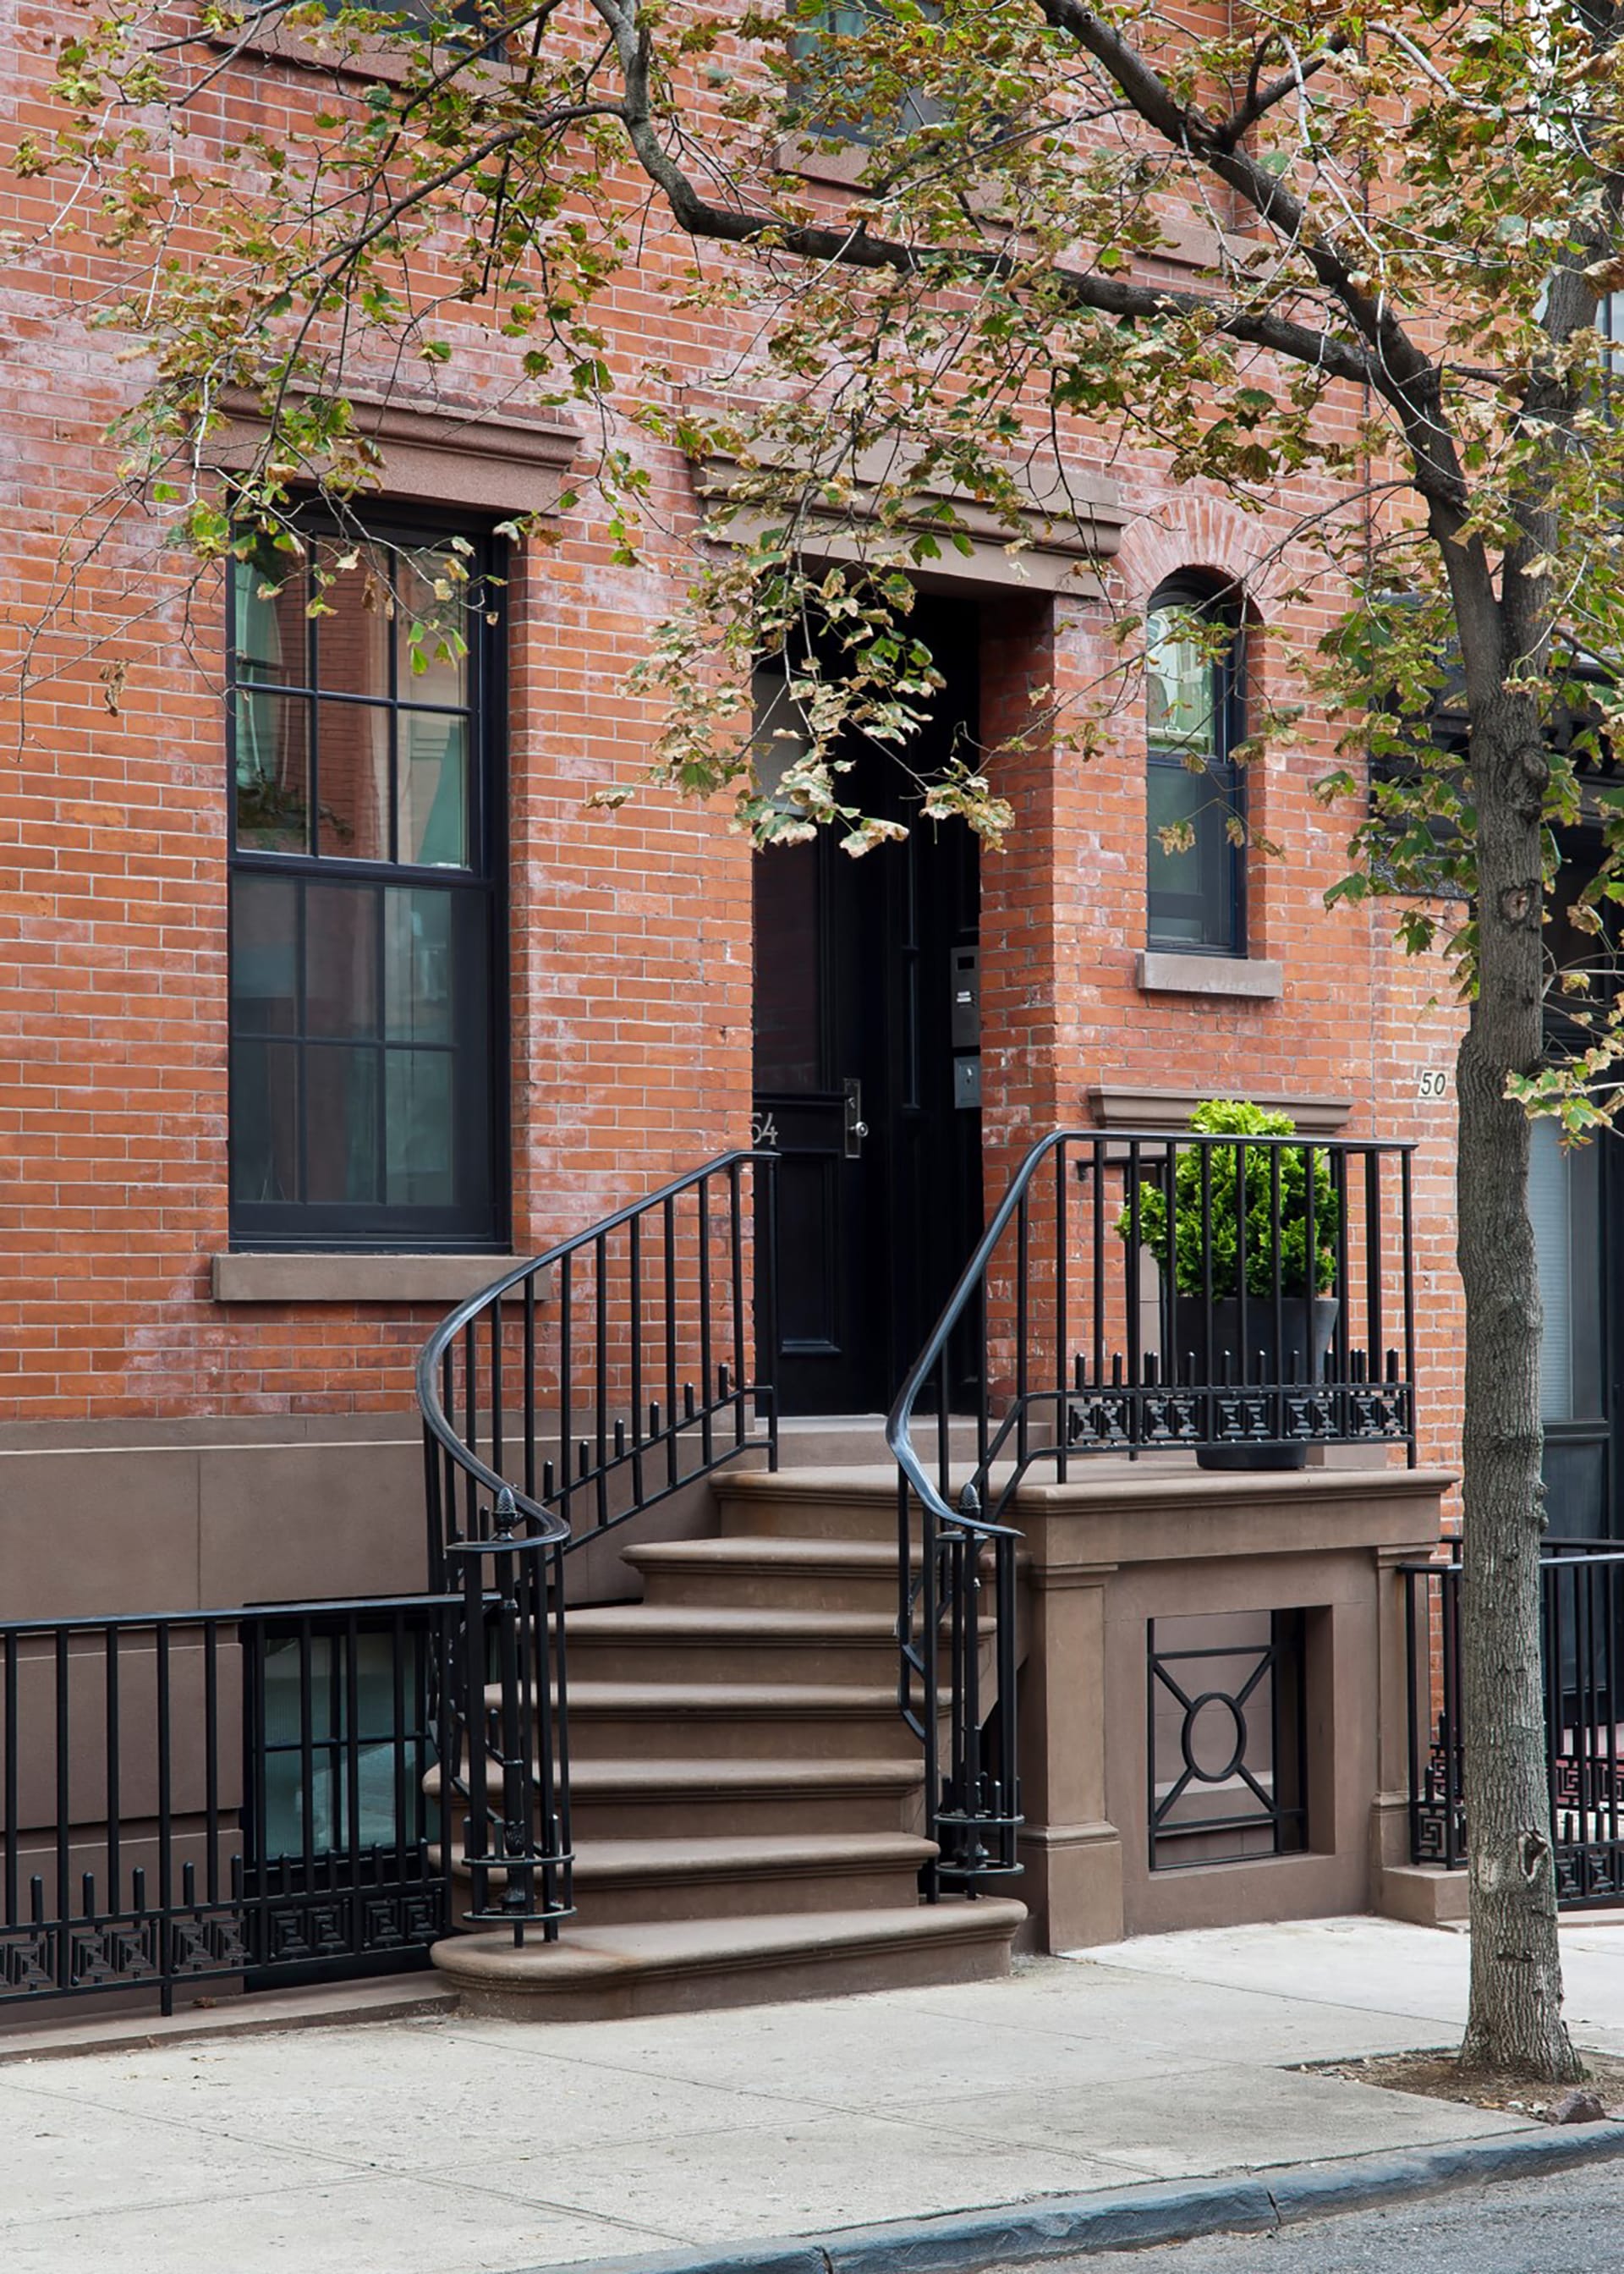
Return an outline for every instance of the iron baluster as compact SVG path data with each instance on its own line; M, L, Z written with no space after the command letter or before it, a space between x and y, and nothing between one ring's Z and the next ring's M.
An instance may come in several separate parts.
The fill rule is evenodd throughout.
M536 1274L529 1270L523 1282L522 1343L523 1388L523 1469L525 1496L533 1501L536 1495L537 1478L536 1324L537 1319Z
M635 1213L628 1223L629 1381L632 1429L632 1495L635 1505L642 1505L644 1494L644 1465L643 1448L645 1419L643 1409L642 1254L642 1219Z
M1282 1442L1290 1434L1284 1382L1286 1372L1285 1299L1282 1206L1282 1154L1279 1148L1269 1148L1272 1322L1274 1358L1270 1394L1266 1400L1265 1434ZM1312 1350L1312 1309L1315 1293L1312 1250L1304 1248L1304 1302L1308 1323L1308 1347ZM1312 1156L1306 1185L1312 1189Z
M743 1444L748 1431L743 1393L748 1378L746 1359L744 1293L744 1242L741 1163L735 1156L728 1165L730 1283L735 1448Z
M1132 1459L1139 1458L1143 1423L1141 1323L1137 1279L1143 1229L1141 1205L1141 1149L1138 1139L1130 1139L1128 1148L1131 1276L1124 1287L1125 1333L1129 1395L1127 1409L1129 1455Z
M491 1465L499 1476L505 1474L502 1344L503 1321L501 1298L497 1295L489 1306L490 1358Z
M573 1253L566 1252L559 1261L559 1411L557 1474L560 1483L561 1517L567 1528L571 1522L574 1473L572 1442L573 1326L572 1284Z
M162 1941L161 1979L162 2010L166 2017L173 2013L174 1951L172 1917L174 1908L174 1829L173 1816L170 1625L160 1620L154 1631L158 1824L159 1904Z
M716 1393L713 1366L710 1245L710 1177L703 1173L697 1182L695 1197L698 1254L698 1292L700 1330L701 1427L702 1465L708 1473L714 1462L713 1400Z
M1405 1395L1408 1425L1408 1460L1411 1468L1418 1464L1418 1441L1414 1389L1416 1376L1416 1320L1413 1275L1409 1263L1413 1252L1413 1182L1411 1153L1407 1149L1400 1152L1402 1253L1402 1256L1403 1382L1408 1386Z
M54 1724L56 1815L55 1909L65 1924L67 1919L70 1859L71 1749L69 1725L69 1637L64 1630L56 1636L55 1661L55 1707ZM59 1979L64 1991L72 1987L71 1935L64 1931L60 1938Z
M600 1233L593 1241L595 1339L595 1427L597 1523L602 1527L608 1520L607 1485L608 1481L607 1437L609 1393L608 1382L608 1235Z
M1067 1283L1067 1160L1064 1144L1055 1148L1055 1181L1054 1205L1056 1216L1054 1359L1055 1421L1057 1451L1056 1480L1064 1484L1068 1477L1069 1447L1067 1390L1070 1344Z
M666 1459L667 1486L673 1490L679 1482L678 1321L676 1261L677 1254L675 1195L668 1195L663 1202Z

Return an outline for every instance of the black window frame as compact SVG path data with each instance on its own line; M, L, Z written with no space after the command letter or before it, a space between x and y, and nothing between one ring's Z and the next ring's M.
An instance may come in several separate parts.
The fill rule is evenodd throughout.
M797 81L794 89L796 99L809 113L798 130L808 142L839 142L853 149L866 151L885 147L898 139L947 121L950 113L933 99L905 95L893 119L874 121L866 116L847 121L820 118L812 114L815 102L810 87ZM792 50L797 61L816 57L820 43L830 37L860 37L860 30L837 19L859 15L883 25L888 12L886 0L826 0L820 15L792 34ZM925 11L939 11L939 0L918 0Z
M357 859L309 849L297 853L239 846L237 840L238 692L263 683L238 674L235 577L259 573L252 563L229 562L224 610L228 879L228 1039L237 1043L234 905L238 877L267 877L372 885L387 885L463 893L483 903L484 998L474 1009L485 1029L485 1080L477 1098L457 1084L454 1104L461 1141L477 1141L486 1160L487 1197L477 1208L424 1209L379 1202L239 1201L237 1193L240 1111L236 1050L228 1051L228 1245L236 1252L344 1253L505 1253L510 1246L511 1186L508 912L508 547L479 517L425 508L383 508L347 524L313 509L299 522L300 535L320 542L358 538L410 551L462 538L473 548L467 563L484 605L468 611L467 867L460 869L409 862ZM320 703L344 697L318 687L307 657L302 691L311 707L309 809L312 835L319 831L320 752L315 715ZM392 712L413 708L392 663L387 705ZM398 829L396 780L391 774L391 832ZM297 955L302 959L304 897L301 891ZM457 1000L453 1015L458 1027L471 1007Z
M1245 737L1245 619L1240 601L1213 582L1193 574L1169 579L1154 591L1146 608L1146 623L1160 612L1177 608L1223 625L1229 634L1223 655L1212 660L1214 742L1201 775L1214 793L1211 809L1223 830L1222 906L1201 893L1204 922L1222 937L1193 940L1158 928L1158 901L1162 902L1162 922L1168 922L1166 886L1158 891L1157 864L1168 859L1153 834L1149 796L1157 770L1171 770L1197 779L1174 745L1159 745L1146 733L1147 843L1146 936L1149 949L1229 960L1244 960L1248 953L1247 847L1230 841L1226 824L1232 818L1246 827L1247 804L1244 772L1232 755Z

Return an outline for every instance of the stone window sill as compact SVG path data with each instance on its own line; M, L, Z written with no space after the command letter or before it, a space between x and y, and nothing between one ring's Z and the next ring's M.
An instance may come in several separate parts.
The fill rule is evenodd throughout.
M488 1285L519 1259L497 1254L375 1254L260 1252L215 1254L212 1259L212 1295L216 1303L371 1303L453 1305Z
M1091 1118L1100 1128L1187 1134L1194 1110L1213 1094L1210 1087L1173 1089L1123 1085L1096 1085L1086 1090ZM1345 1127L1353 1114L1354 1102L1350 1097L1325 1095L1292 1096L1270 1088L1246 1088L1248 1100L1267 1110L1289 1113L1300 1133L1330 1136Z
M1140 991L1256 1000L1277 1000L1283 996L1283 967L1274 960L1184 953L1146 949L1138 953L1135 982Z

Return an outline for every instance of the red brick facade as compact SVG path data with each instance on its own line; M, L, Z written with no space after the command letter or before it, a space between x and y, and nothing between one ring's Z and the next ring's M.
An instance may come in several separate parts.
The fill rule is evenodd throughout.
M4 448L13 547L6 644L35 674L25 708L11 691L0 797L4 1221L0 1405L11 1448L44 1451L136 1442L129 1425L251 1425L376 1414L407 1423L411 1358L444 1304L222 1303L212 1295L213 1258L227 1251L227 801L220 585L205 582L184 621L182 580L137 515L63 584L81 517L117 476L103 429L139 380L84 320L93 262L60 245L32 274L10 273L0 305L8 400ZM1409 963L1392 942L1389 908L1324 908L1349 825L1310 797L1336 740L1331 724L1309 714L1249 787L1253 818L1286 855L1252 862L1250 952L1284 968L1279 1000L1209 999L1139 988L1147 882L1143 719L1131 706L1116 716L1109 754L1087 767L1039 745L996 773L1019 817L1008 849L982 862L983 1050L989 1199L1030 1139L1057 1121L1085 1119L1094 1085L1351 1100L1346 1133L1417 1138L1424 1458L1455 1455L1458 1299L1451 1258L1452 1100L1421 1101L1419 1073L1452 1064L1456 1022L1443 969ZM749 1133L751 1083L751 857L725 814L650 791L614 817L586 809L589 792L634 771L652 725L622 685L675 588L658 563L619 567L587 511L564 518L560 546L516 559L509 599L509 1032L514 1246L530 1253ZM1287 598L1310 570L1290 532L1313 496L1290 493L1257 518L1172 484L1151 456L1109 464L1127 519L1106 576L1111 603L1138 612L1168 575L1204 568L1244 585L1256 695L1293 700L1292 650L1311 645L1338 610L1321 578L1308 606ZM982 601L982 735L1026 725L1032 685L1083 695L1111 658L1103 603L968 579L959 590ZM647 328L703 382L720 343L667 313L657 288L681 250L667 245L611 301L619 361L630 372ZM271 123L313 99L309 72L251 57L226 75L228 102ZM24 8L10 65L21 125L41 112L54 11ZM453 367L466 401L508 388L499 343ZM691 473L676 459L657 464L661 508L693 519ZM10 183L5 228L37 229L51 187ZM1079 469L1103 471L1101 442L1079 428L1066 441Z

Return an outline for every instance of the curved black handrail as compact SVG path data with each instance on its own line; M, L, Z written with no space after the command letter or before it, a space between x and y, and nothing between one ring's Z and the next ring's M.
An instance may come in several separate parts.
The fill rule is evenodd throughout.
M766 1418L770 1466L777 1466L777 1412L771 1387L748 1377L744 1271L748 1235L741 1179L746 1171L766 1180L757 1282L757 1350L774 1348L776 1302L772 1176L777 1156L748 1148L722 1153L503 1274L449 1312L423 1348L416 1366L416 1396L425 1427L431 1570L438 1585L445 1544L455 1535L459 1484L464 1517L471 1517L477 1494L507 1492L532 1532L568 1549L583 1544L571 1515L583 1492L597 1500L598 1530L621 1522L755 1442L746 1422L749 1406ZM539 1451L536 1367L538 1309L552 1298L558 1304L559 1404L554 1461ZM578 1356L572 1270L580 1257L590 1258L592 1319L583 1338L591 1345L592 1397L579 1441L572 1425L574 1359ZM696 1200L691 1273L700 1392L678 1355L677 1276L684 1260L678 1204L691 1193ZM517 1299L522 1479L506 1475L506 1299ZM642 1301L650 1268L660 1276L664 1314L659 1374L666 1397L646 1409ZM611 1419L612 1336L624 1346L627 1414ZM607 1480L622 1469L631 1473L630 1504L608 1514ZM611 1300L612 1241L626 1232L622 1299ZM719 1254L726 1282L724 1336L715 1331L715 1276ZM702 1443L699 1465L683 1465L676 1455L695 1429ZM452 1415L457 1358L463 1375L461 1427ZM721 1415L732 1417L731 1441L717 1449L716 1424ZM714 1187L725 1193L719 1239L711 1207ZM731 1358L716 1365L716 1343L725 1337ZM645 1268L651 1221L657 1265ZM490 1458L478 1449L482 1411Z
M886 1443L898 1470L898 1706L926 1751L928 1826L941 1852L927 1893L1015 1870L1019 1806L1015 1713L1016 1531L1001 1520L1025 1474L1044 1459L1064 1483L1071 1459L1096 1452L1195 1451L1217 1462L1298 1461L1307 1442L1374 1442L1402 1444L1417 1461L1411 1142L1070 1126L1049 1131L1026 1150L886 1419ZM995 1424L989 1399L988 1302L1012 1228L1013 1253L996 1289L1013 1381L1005 1410ZM962 1483L956 1482L952 1419L955 1365L974 1380L975 1452ZM1149 1323L1140 1258L1158 1228L1177 1227L1178 1267L1162 1270ZM914 1437L926 1393L934 1394L937 1442L934 1477ZM995 1648L996 1695L982 1712L981 1660L989 1638ZM995 1598L990 1638L981 1599L990 1578ZM944 1773L937 1758L944 1720L951 1754ZM910 1537L915 1507L921 1525L917 1563ZM966 1369L964 1344L979 1337L980 1354ZM1034 1209L1044 1243L1034 1255Z
M460 1584L462 1608L432 1675L432 1711L445 1789L458 1803L446 1827L470 1888L467 1924L509 1926L517 1943L533 1925L552 1939L573 1909L568 1713L565 1557L575 1547L763 1442L777 1467L777 1411L770 1387L750 1379L747 1259L754 1265L756 1350L776 1351L775 1156L738 1149L720 1155L539 1254L514 1265L444 1318L418 1356L415 1387L423 1421L430 1585ZM538 1311L553 1305L551 1349L538 1349ZM519 1476L508 1475L512 1422L519 1427ZM596 1522L577 1532L573 1511L584 1494ZM750 1413L767 1417L767 1438L751 1434Z

